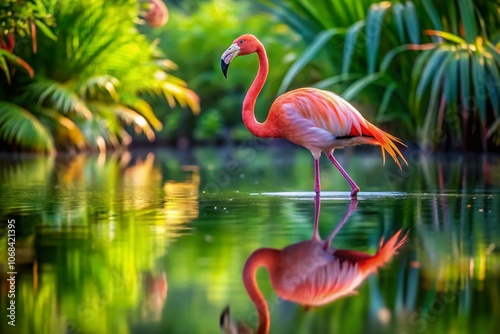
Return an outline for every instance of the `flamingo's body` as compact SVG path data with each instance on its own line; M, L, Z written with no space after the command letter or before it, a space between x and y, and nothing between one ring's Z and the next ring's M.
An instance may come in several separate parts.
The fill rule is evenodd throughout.
M278 97L271 106L267 119L264 123L259 123L254 117L254 108L257 97L265 82L268 72L268 61L264 47L254 35L243 35L235 40L231 46L222 54L221 64L224 75L228 74L227 69L232 59L240 55L257 53L259 60L259 70L243 102L243 121L250 132L259 137L285 138L296 144L303 146L310 150L314 158L315 166L315 180L314 189L316 193L320 194L319 165L320 154L324 152L344 176L351 186L351 196L355 197L360 189L344 170L333 156L334 149L363 144L368 144L381 146L384 161L386 152L393 158L397 165L401 168L398 157L407 163L395 143L403 144L399 139L381 130L364 119L362 115L351 105L339 96L331 92L314 88L301 88L286 93Z
M402 244L404 240L398 242L401 232L399 230L385 245L381 241L380 248L374 256L358 251L324 248L324 242L313 240L304 241L289 246L281 250L273 249L261 249L253 253L246 263L244 278L248 289L255 280L255 272L258 267L263 266L268 269L272 285L277 294L284 299L308 307L325 305L342 297L356 293L355 289L360 285L369 274L376 272L377 268L387 262Z
M280 250L269 248L257 249L247 260L243 272L243 279L245 287L257 310L259 317L259 326L257 333L267 333L270 325L270 317L267 304L256 283L256 274L259 267L264 267L268 270L273 288L280 298L308 307L324 305L344 296L355 294L355 290L369 274L376 272L377 268L388 262L405 241L406 235L401 238L401 229L385 243L381 239L378 251L373 255L357 251L330 248L331 240L345 222L355 207L356 203L352 204L347 214L328 238L324 241L319 237L317 219L319 212L319 203L317 203L314 234L312 239L294 244Z

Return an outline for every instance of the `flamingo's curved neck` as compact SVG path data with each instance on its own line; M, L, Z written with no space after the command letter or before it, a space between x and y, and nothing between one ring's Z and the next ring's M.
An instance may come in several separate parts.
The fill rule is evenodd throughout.
M256 100L265 83L268 73L269 68L267 56L264 48L261 43L257 51L259 62L259 68L256 76L244 99L242 115L243 122L251 133L258 137L267 137L271 136L267 128L264 123L261 123L256 120L254 112Z
M259 322L257 333L260 334L264 334L268 333L270 324L270 316L268 306L257 284L256 277L257 269L263 266L270 272L276 263L279 252L278 250L269 248L263 248L254 252L248 259L245 264L243 272L243 279L246 290L248 294L255 306L258 314Z

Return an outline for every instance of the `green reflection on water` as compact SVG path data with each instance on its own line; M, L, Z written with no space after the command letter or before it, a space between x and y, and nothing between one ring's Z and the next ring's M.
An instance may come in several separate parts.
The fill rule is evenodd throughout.
M229 303L234 317L256 326L255 312L242 284L241 272L247 257L256 249L262 247L282 248L311 237L314 205L312 196L289 196L258 195L264 193L311 191L313 177L312 160L308 152L272 147L263 141L259 146L242 146L234 150L198 150L192 153L164 151L103 156L3 157L0 171L1 235L0 242L2 286L1 308L5 311L8 300L6 278L7 239L5 233L7 219L16 219L17 316L15 329L1 321L2 333L218 333L220 311ZM379 155L350 154L347 150L339 159L364 192L399 191L407 192L406 196L374 198L361 196L358 207L331 246L374 253L381 237L403 228L409 231L409 242L390 263L360 286L358 296L343 298L329 305L306 312L298 306L276 298L264 269L258 273L259 285L270 304L271 333L360 333L385 332L390 333L493 332L500 323L500 258L500 157L410 155L410 166L400 172L392 163L382 167ZM320 219L320 233L326 236L339 222L349 204L349 200L323 196ZM326 161L322 161L322 190L348 192L348 186L340 174Z

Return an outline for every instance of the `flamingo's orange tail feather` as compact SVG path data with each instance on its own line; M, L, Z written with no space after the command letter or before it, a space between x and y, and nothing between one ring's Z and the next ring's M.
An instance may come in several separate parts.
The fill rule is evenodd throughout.
M383 240L381 240L378 251L375 257L377 258L380 265L384 263L389 260L396 251L403 245L407 237L406 233L401 239L400 236L403 230L399 230L394 236L392 236L384 245Z
M376 140L382 151L383 162L385 165L385 152L387 152L394 160L400 169L402 169L399 157L407 166L408 164L406 160L396 145L396 143L406 146L400 139L390 134L383 131L372 124L367 122L367 128L363 128L363 134L373 136Z
M379 266L381 266L390 260L396 251L403 245L407 238L407 234L400 238L402 231L403 230L399 230L396 234L389 239L384 245L383 239L380 241L379 248L376 254L369 259L365 261L362 267L365 270L372 272L376 271Z

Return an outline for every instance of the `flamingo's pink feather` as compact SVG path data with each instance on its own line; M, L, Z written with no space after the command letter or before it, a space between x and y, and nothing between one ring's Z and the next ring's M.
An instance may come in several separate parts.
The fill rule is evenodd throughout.
M401 169L401 165L398 158L407 163L395 143L403 144L401 140L381 130L369 122L350 104L339 96L331 92L313 88L300 88L281 95L272 105L266 124L277 137L281 137L308 148L315 156L324 151L328 153L335 148L350 145L369 144L381 146L385 163L385 151L389 154Z

